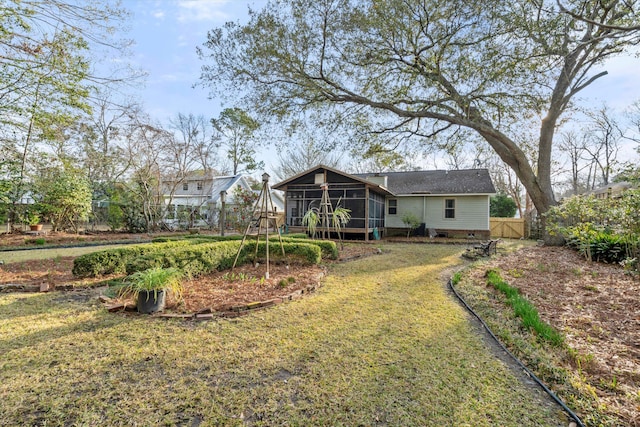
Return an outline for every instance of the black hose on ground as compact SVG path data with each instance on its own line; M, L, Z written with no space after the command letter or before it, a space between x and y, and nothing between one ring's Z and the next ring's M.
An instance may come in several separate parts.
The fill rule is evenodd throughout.
M448 279L448 285L451 290L458 299L471 314L476 317L490 335L511 358L542 388L547 394L553 398L556 403L576 422L578 427L585 427L585 426L577 415L554 393L530 370L510 351L506 347L495 335L489 327L484 321L467 303L458 293L454 288L452 280Z

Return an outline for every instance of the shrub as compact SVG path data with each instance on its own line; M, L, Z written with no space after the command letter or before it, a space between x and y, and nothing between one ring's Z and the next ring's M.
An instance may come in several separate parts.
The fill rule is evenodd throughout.
M144 254L155 252L162 252L172 247L187 246L194 244L195 242L184 240L161 243L156 243L136 245L120 248L90 253L78 257L74 260L74 264L72 272L76 277L94 277L109 274L126 273L126 264L132 260Z
M191 277L217 270L231 269L240 245L240 241L231 241L229 242L214 242L182 247L176 247L160 252L150 252L128 262L126 266L126 271L129 275L135 272L152 268L167 268L174 267L183 270L185 274ZM317 264L321 262L321 250L319 246L309 243L299 243L287 242L282 244L287 256L296 258L304 263ZM238 257L238 265L242 265L252 259L256 251L255 242L251 241L245 243ZM282 259L279 246L270 241L270 259L276 261ZM257 255L260 259L266 256L266 242L259 242Z
M191 277L216 270L223 270L231 267L240 245L239 241L231 242L213 242L181 247L174 247L162 252L151 252L131 260L126 265L126 271L128 274L152 268L180 268L187 276Z
M289 242L296 243L294 242L311 243L320 247L322 251L322 257L335 260L339 258L339 253L338 248L335 242L330 240L316 240L308 239L305 234L297 233L299 234L290 234L282 237L283 243ZM187 236L167 237L154 238L153 242L161 242L185 240L192 241L196 239L201 242L211 242L234 241L238 241L242 240L242 235L218 236L195 236L185 235ZM270 244L273 244L278 241L277 235L270 235ZM252 241L256 239L256 236L247 236L247 241ZM262 237L260 241L265 241Z
M589 260L611 263L620 263L630 270L637 269L638 263L633 261L640 247L640 190L628 190L619 197L603 199L597 199L593 196L583 197L573 197L565 201L559 206L552 208L547 214L547 223L551 232L559 234L565 238L567 245L577 250Z
M403 215L401 219L403 223L404 223L408 230L407 233L407 238L409 238L412 232L419 227L421 222L420 218L416 215L410 212L408 212Z

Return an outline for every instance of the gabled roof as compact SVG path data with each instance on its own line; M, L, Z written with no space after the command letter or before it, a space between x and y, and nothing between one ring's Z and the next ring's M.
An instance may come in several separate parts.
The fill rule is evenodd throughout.
M274 189L284 189L288 185L307 175L326 170L353 180L361 182L386 194L402 196L415 195L495 194L496 190L487 169L470 169L448 171L444 170L393 172L358 174L349 174L323 165L319 165L283 181L273 186ZM371 180L377 179L386 177L386 185L379 185Z
M387 188L396 195L421 195L425 194L440 195L465 194L494 194L496 191L487 169L466 169L464 170L455 170L447 171L443 170L421 171L395 172L388 172L377 174L357 174L356 176L366 179L367 177L380 176L387 176Z
M219 200L221 191L226 191L228 194L231 187L233 187L238 181L247 179L242 175L239 174L234 176L219 176L213 178L211 194L211 199L207 202L211 203L215 203ZM246 182L246 188L250 187ZM231 197L231 194L227 195Z
M273 189L281 190L285 190L288 185L308 175L317 173L321 171L328 171L354 181L362 183L380 193L393 195L388 189L375 183L362 178L360 175L353 175L321 164L291 177L272 186Z

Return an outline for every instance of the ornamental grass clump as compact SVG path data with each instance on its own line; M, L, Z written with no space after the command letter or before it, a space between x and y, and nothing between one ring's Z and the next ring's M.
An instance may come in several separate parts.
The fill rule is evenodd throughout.
M119 293L120 296L130 296L137 300L140 293L145 292L149 295L153 294L154 301L157 301L159 292L163 291L172 294L177 301L181 301L183 290L182 280L185 274L177 268L152 268L142 271L136 272L130 275L125 279L124 284Z

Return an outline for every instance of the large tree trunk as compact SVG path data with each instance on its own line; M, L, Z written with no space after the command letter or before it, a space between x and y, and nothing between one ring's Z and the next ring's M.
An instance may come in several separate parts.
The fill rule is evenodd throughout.
M525 188L535 207L539 216L543 219L546 212L557 203L551 184L551 170L550 166L551 156L551 145L553 133L549 134L544 125L541 131L538 159L539 162L548 162L546 167L539 168L536 174L525 154L510 138L495 129L486 122L480 126L473 126L491 146L505 163L513 170ZM545 242L551 244L558 244L544 229L544 221L542 221Z

